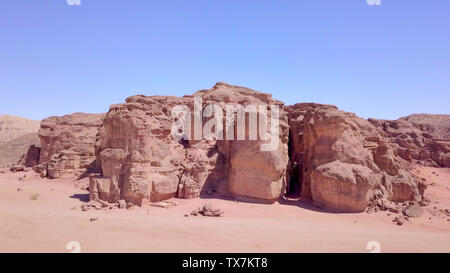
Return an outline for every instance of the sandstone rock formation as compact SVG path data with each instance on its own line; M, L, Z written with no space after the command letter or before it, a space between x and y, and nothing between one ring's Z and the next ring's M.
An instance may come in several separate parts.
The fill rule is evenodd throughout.
M140 95L128 98L125 104L113 105L106 115L97 148L97 158L102 167L102 176L91 176L92 189L99 191L90 195L97 196L106 195L104 200L115 201L122 198L129 202L140 205L144 199L158 201L177 196L183 198L197 197L201 194L227 194L269 201L273 201L280 197L285 180L288 160L287 147L287 116L282 113L282 141L276 151L261 152L259 141L230 141L213 138L190 139L177 141L172 138L171 131L174 120L170 111L176 106L187 106L194 111L194 98L202 98L203 102L200 109L212 104L224 106L225 103L229 105L238 104L247 105L282 104L271 99L271 96L245 88L218 83L212 89L200 91L191 96L181 98L156 96L148 97ZM208 118L200 117L203 124L207 124Z
M374 197L381 196L392 201L402 202L408 200L421 201L423 193L423 185L404 169L385 139L377 131L375 126L351 113L340 111L335 106L312 104L298 104L287 107L289 113L291 130L291 164L290 191L296 185L300 185L302 196L312 199L317 205L333 209L338 211L355 212L363 211Z
M250 111L246 119L246 124L240 127L245 127L245 140L237 140L239 128L238 127L239 121L232 114L234 122L229 124L230 131L235 135L232 141L224 136L225 140L221 140L217 142L218 151L224 158L227 165L226 174L228 185L228 189L233 196L249 198L270 202L277 200L283 193L286 182L287 167L289 160L288 150L289 128L287 114L284 110L282 102L274 100L270 94L266 94L242 87L233 86L223 83L218 83L211 90L197 92L194 96L201 95L205 104L217 104L224 110L228 106L238 107L240 105ZM255 140L251 141L251 127L249 119L251 114L260 111L259 106L279 107L279 112L275 113L267 108L267 124L263 125L260 115L258 121L260 127L266 126L264 132L268 135L263 137L261 131L256 135ZM265 145L269 145L270 141L275 141L273 149L264 149ZM272 125L279 127L276 131L270 130ZM278 124L271 124L272 120ZM251 106L255 107L252 112ZM264 137L268 138L264 142Z
M436 167L450 167L450 115L441 115L415 114L392 121L385 120L369 119L372 124L376 126L380 134L388 138L395 154L408 161Z
M19 161L19 164L24 166L27 167L33 167L39 164L40 152L41 150L40 145L34 145L34 144L29 146L27 151L24 153Z
M97 166L95 160L95 145L99 128L102 124L103 114L93 114L75 113L75 114L58 117L50 117L43 120L39 131L39 135L41 142L41 149L39 162L41 166L35 167L36 170L43 171L51 178L57 178L66 174L78 176L89 170L95 170Z
M97 194L92 192L97 189L99 198L112 202L122 199L140 206L144 199L155 201L168 199L177 195L181 173L184 168L182 163L187 154L183 144L173 140L170 136L172 123L170 116L170 109L184 100L173 97L148 97L140 95L128 98L124 104L110 106L110 110L105 116L103 126L100 131L100 137L97 143L97 160L101 163L102 174L98 176L91 176L90 186L91 197ZM186 193L186 188L194 187L194 191L198 184L190 185L188 180L184 178L185 183L182 192ZM207 168L210 164L206 164L203 168Z
M447 167L449 124L448 116L416 115L394 121L364 120L351 113L340 111L335 106L307 103L285 106L270 95L239 86L217 83L213 88L182 97L137 95L127 98L125 103L112 105L106 115L98 115L78 113L62 117L53 117L43 120L39 134L41 141L40 164L34 168L53 179L65 174L73 175L90 174L90 199L115 203L122 200L128 204L142 205L145 201L156 202L173 198L195 198L201 196L224 196L261 202L273 202L284 196L310 199L319 206L341 212L360 212L373 203L393 210L397 208L386 206L395 202L422 201L425 186L408 172L408 164L414 161Z

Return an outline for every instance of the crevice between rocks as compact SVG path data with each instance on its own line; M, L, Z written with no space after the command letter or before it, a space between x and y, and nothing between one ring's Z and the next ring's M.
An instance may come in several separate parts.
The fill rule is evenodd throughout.
M288 124L289 128L288 133L288 155L289 159L287 168L286 173L287 171L286 180L286 185L284 194L284 198L291 199L299 199L301 195L302 185L302 179L303 175L302 171L302 167L294 152L294 144L293 133L291 129L291 121L292 120L288 119Z

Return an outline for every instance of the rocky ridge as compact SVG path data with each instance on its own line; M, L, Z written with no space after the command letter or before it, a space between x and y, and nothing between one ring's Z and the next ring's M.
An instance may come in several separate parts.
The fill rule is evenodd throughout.
M450 115L415 114L394 121L373 119L368 119L372 124L376 126L380 134L388 138L395 154L409 162L413 162L435 167L450 167Z
M22 156L27 153L30 146L33 145L40 146L40 142L37 133L39 129L40 125L39 121L32 120L15 116L5 115L0 115L0 168L8 168L16 164L20 161Z
M20 117L8 115L0 115L0 144L10 141L22 136L32 133L36 133L39 129L40 125L39 121L32 120Z

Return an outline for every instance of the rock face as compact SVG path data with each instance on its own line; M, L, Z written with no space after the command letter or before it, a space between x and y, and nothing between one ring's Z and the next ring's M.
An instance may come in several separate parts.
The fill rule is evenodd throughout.
M200 91L191 96L181 98L156 96L148 97L140 95L128 98L125 104L113 105L105 116L104 123L97 146L97 158L102 167L102 176L91 177L92 189L98 189L98 196L105 194L104 200L116 201L120 198L138 205L145 199L156 201L168 199L172 197L191 198L197 197L201 194L210 195L219 194L239 196L273 202L281 195L285 179L288 160L287 147L287 116L283 114L283 142L278 145L276 150L263 152L259 150L262 142L241 140L237 141L222 140L214 136L195 138L195 132L190 139L175 140L171 133L175 117L172 117L172 110L177 106L186 106L194 112L189 116L191 128L195 128L195 99L201 99L199 110L213 104L225 109L225 104L232 105L240 104L245 105L282 104L271 99L271 96L245 88L218 83L212 89ZM199 116L201 133L211 118ZM225 114L219 119L225 122ZM110 189L103 192L102 188Z
M439 115L415 114L394 121L371 119L369 121L376 126L380 134L388 138L395 154L410 162L414 162L436 167L450 167L450 115Z
M58 117L50 117L42 121L39 135L41 142L41 149L39 162L41 166L35 169L45 171L50 178L57 178L67 174L78 176L83 174L88 170L95 170L96 166L95 145L100 126L102 125L103 114L93 114L75 113L75 114Z
M97 143L97 160L101 163L102 175L91 177L90 185L98 189L98 194L101 199L113 202L123 199L138 205L145 199L156 201L168 199L177 195L182 173L184 169L183 162L188 155L188 152L183 145L170 137L172 122L170 115L170 109L179 103L188 102L188 99L169 97L148 97L140 95L127 98L126 103L111 106L104 119L104 124L100 131L100 137ZM180 191L182 195L199 189L197 184L191 185L187 175Z
M313 200L317 205L343 212L356 212L363 211L374 197L381 196L392 201L401 202L409 200L421 201L423 192L422 185L408 172L402 168L400 161L388 144L388 140L382 137L371 123L352 114L340 111L335 106L311 104L297 104L286 108L289 112L291 131L291 165L290 190L300 189L302 196Z
M26 153L23 155L19 162L20 165L24 165L26 167L33 167L39 164L40 153L41 149L40 146L36 145L30 145Z
M288 148L288 140L289 130L287 114L284 110L283 104L279 101L273 100L270 94L261 93L247 88L233 86L218 82L211 90L199 92L193 95L201 95L205 103L219 105L223 110L228 106L238 107L240 105L251 112L253 105L256 112L261 113L260 107L270 105L271 109L267 109L267 123L263 124L261 116L258 117L258 127L265 127L265 137L261 132L253 131L258 133L255 140L251 140L251 126L249 120L251 113L247 117L247 126L238 127L239 121L235 118L234 123L230 122L229 127L235 135L234 139L238 139L238 129L245 127L245 140L229 140L224 136L225 140L219 140L217 144L218 150L224 158L227 165L226 174L228 185L228 189L233 196L237 197L250 198L268 202L276 201L283 193L286 183L287 166L289 161ZM272 125L277 127L277 130L272 130ZM276 107L279 112L274 112Z

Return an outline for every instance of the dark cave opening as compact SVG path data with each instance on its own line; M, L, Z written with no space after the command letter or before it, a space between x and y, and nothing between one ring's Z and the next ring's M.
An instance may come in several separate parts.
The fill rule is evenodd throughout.
M293 162L291 166L288 184L287 187L285 197L290 198L299 198L301 194L301 175L300 168L297 162Z
M289 162L288 173L288 179L286 187L285 196L287 198L291 198L296 199L300 198L302 185L302 181L301 164L298 163L297 157L294 152L292 135L293 136L292 132L290 130L289 134L288 147Z

